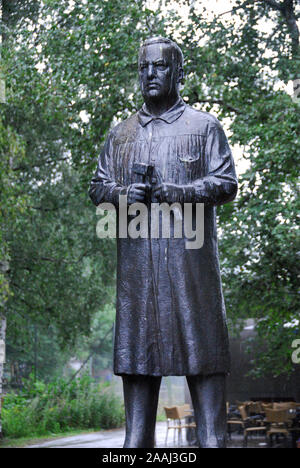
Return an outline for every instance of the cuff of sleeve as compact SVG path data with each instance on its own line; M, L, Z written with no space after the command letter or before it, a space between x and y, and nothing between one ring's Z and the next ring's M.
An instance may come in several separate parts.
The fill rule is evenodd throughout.
M205 185L204 181L199 181L195 187L195 202L197 203L201 203L210 204L212 200L210 198L208 195L206 186Z
M181 187L182 191L181 189L180 203L195 203L196 201L196 188L192 185L186 185Z
M119 198L121 195L126 196L128 191L128 187L122 186L124 187L115 187L112 192L112 202L114 206L118 207L119 205Z

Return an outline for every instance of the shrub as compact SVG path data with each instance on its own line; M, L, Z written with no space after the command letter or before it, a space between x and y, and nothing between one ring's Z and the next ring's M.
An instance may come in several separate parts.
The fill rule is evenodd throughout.
M113 392L109 384L95 384L89 377L85 376L69 383L62 379L58 380L47 385L41 382L36 383L28 382L22 392L18 395L13 393L6 395L3 407L3 432L6 437L27 437L44 435L67 431L71 429L82 429L91 428L99 430L120 427L124 422L124 411L122 402Z

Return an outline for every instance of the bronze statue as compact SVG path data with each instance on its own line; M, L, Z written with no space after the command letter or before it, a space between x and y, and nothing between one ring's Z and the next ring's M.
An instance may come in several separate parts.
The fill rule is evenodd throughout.
M140 86L145 103L140 111L115 127L110 133L100 156L97 169L90 186L90 195L95 205L108 201L118 207L119 195L127 195L128 205L138 202L149 203L191 203L194 209L197 203L204 203L204 245L198 249L186 249L186 238L118 238L117 303L114 360L114 372L123 379L126 420L126 437L124 447L153 447L158 395L162 376L186 376L194 407L199 447L224 447L226 430L226 400L225 385L230 363L227 329L218 258L216 222L216 206L232 201L237 194L237 180L232 155L224 132L218 120L208 113L198 111L187 105L180 97L179 88L183 78L183 55L178 45L169 39L156 37L148 39L141 47L138 62ZM139 167L146 167L146 174L151 168L152 184L140 177Z

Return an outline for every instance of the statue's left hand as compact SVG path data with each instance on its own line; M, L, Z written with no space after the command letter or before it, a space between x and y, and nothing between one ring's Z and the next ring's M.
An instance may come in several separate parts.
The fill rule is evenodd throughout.
M194 187L191 185L180 185L168 183L163 183L152 189L152 201L163 203L163 202L170 203L174 203L178 202L181 203L188 202L192 202L194 191Z
M152 189L152 193L154 201L161 202L166 202L170 203L175 201L176 196L177 186L173 184L162 183Z

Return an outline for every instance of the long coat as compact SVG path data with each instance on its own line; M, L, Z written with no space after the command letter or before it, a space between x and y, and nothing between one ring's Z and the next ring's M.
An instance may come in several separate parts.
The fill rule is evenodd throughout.
M216 206L234 200L237 190L237 182L233 159L225 134L218 120L210 114L194 110L180 99L175 106L159 117L153 117L144 105L140 111L115 127L109 135L98 161L98 166L90 187L90 195L96 206L105 201L118 206L119 194L126 194L126 188L137 181L133 168L133 163L140 162L154 165L160 181L179 185L188 184L193 186L193 203L204 203L204 243L201 249L187 249L184 237L167 239L117 238L117 302L114 353L114 372L118 375L127 374L161 376L174 375L204 375L229 372L230 362L227 328L218 257L216 218Z

